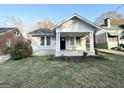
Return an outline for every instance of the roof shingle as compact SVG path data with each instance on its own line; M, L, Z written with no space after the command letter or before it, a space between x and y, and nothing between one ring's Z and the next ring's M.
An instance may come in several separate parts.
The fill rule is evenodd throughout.
M34 35L39 35L43 36L48 35L54 35L52 30L48 29L44 29L43 28L36 30L29 33L27 34Z
M7 32L14 29L16 28L0 28L0 34Z

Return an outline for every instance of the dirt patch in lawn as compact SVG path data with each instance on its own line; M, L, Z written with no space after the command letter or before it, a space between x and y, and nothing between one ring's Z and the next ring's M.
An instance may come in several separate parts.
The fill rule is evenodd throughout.
M83 62L87 62L100 61L104 61L108 60L108 59L102 56L89 56L85 57L81 56L62 56L58 57L51 56L51 57L47 59L49 60L54 60L58 61L71 62L80 62L78 63Z

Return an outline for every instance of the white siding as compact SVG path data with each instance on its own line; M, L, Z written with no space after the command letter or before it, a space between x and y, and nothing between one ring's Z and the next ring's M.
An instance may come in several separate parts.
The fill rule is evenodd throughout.
M52 36L51 39L51 45L49 46L44 46L40 45L41 43L41 37L38 37L34 36L36 37L32 36L31 39L31 43L33 50L36 56L37 55L43 55L50 54L54 54L55 50L56 43L55 42L55 37Z
M58 28L60 32L89 32L94 31L94 28L92 26L85 22L80 20L77 18L72 18L72 19L66 22L59 27ZM76 23L73 23L74 22Z

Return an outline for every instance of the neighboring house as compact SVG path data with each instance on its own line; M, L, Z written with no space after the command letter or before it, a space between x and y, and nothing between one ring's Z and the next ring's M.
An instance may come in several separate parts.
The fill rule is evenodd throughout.
M119 44L123 44L124 46L124 32L123 30L120 34L119 39Z
M121 35L124 30L124 29L119 27L120 26L112 26L110 23L110 19L106 18L108 19L105 19L105 25L101 27L103 28L97 32L96 33L96 48L110 49L116 47L120 46L118 45L122 43L124 39L120 38L123 36Z
M25 41L24 40L24 39L20 31L16 28L0 28L0 54L3 54L6 48L10 47L14 47L16 43L17 44L19 42Z
M83 55L83 52L87 52L89 56L90 55L95 55L94 46L94 32L100 30L101 28L93 23L80 16L76 14L74 14L74 15L68 18L54 26L50 29L39 29L29 33L30 38L31 40L31 44L35 55L47 55L64 56L79 56Z

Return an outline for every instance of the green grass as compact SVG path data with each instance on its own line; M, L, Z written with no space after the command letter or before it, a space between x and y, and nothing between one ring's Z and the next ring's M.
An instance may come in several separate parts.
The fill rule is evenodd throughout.
M26 58L21 60L13 61L11 60L6 62L2 64L0 64L0 88L2 84L11 87L50 87L48 88L59 87L124 87L124 57L113 55L102 53L98 53L101 55L102 55L110 60L102 61L98 60L91 62L78 63L70 62L70 63L59 61L50 61L47 56L45 57L34 57Z

